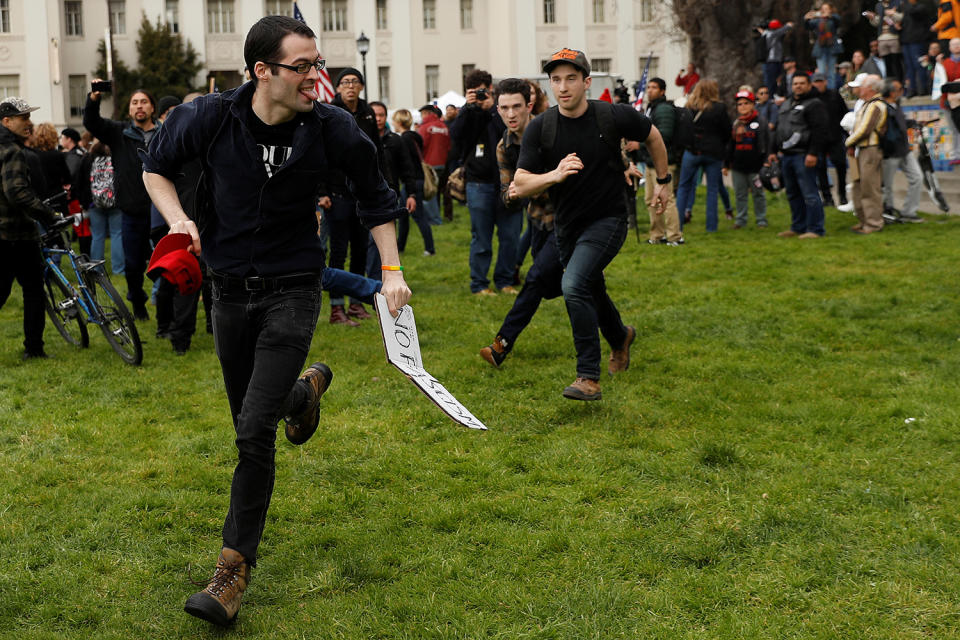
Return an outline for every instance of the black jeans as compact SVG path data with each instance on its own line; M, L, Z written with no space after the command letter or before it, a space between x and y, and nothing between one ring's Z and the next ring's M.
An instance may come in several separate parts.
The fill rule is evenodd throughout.
M36 240L12 241L0 240L0 309L5 304L11 292L14 279L19 283L22 290L24 315L23 317L24 345L26 353L37 354L43 352L43 336L46 315L44 299L43 260L39 246Z
M846 171L847 167L846 148L843 141L839 140L826 145L818 164L818 181L822 200L826 202L832 199L827 166L827 160L833 163L837 174L837 183L838 201L842 203L846 201Z
M150 219L149 212L135 214L124 211L122 215L122 239L124 251L124 273L128 288L127 299L133 304L135 309L146 304L148 297L143 288L144 274L151 255L150 238Z
M618 311L606 291L603 269L614 259L625 240L627 232L626 217L605 217L592 222L579 233L565 236L558 235L558 248L561 261L565 268L562 280L562 290L572 330L577 357L577 376L599 381L601 355L598 328L612 348L619 348L626 338L626 331Z
M331 197L332 205L328 212L328 221L330 233L330 247L329 266L344 270L348 249L350 253L349 272L363 276L366 268L369 232L362 224L356 212L356 201L351 198L347 198L335 195ZM336 291L331 291L331 304L343 304L344 292Z
M531 234L531 243L533 254L533 264L528 273L523 286L514 303L504 320L498 334L507 341L507 353L512 349L517 338L534 316L542 299L553 299L562 295L561 283L563 275L563 266L560 261L554 232L536 228L533 224L528 224Z
M223 546L241 552L251 565L255 565L257 549L263 530L274 483L276 429L280 419L301 409L307 397L302 385L296 383L309 351L320 305L320 278L319 273L315 285L301 284L271 291L246 291L241 287L224 287L215 278L212 286L214 339L235 429L239 459L233 475L229 510L223 528Z

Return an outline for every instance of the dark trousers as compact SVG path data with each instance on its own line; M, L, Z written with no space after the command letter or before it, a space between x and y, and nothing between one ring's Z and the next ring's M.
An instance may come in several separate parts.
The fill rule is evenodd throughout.
M26 353L37 354L43 352L43 336L46 315L44 300L44 270L42 254L36 240L12 241L0 240L0 309L5 304L11 292L14 279L18 282L22 290L24 314L23 318L24 346Z
M599 381L601 353L598 330L613 348L620 347L626 338L626 331L618 311L606 291L603 270L614 258L623 244L627 234L627 222L624 216L597 219L578 234L566 237L558 236L558 248L561 261L565 268L562 278L562 290L572 330L577 357L577 376Z
M818 165L818 180L820 193L823 201L828 201L832 199L830 188L827 163L827 159L834 165L837 175L837 185L838 201L842 203L846 202L846 171L847 167L846 148L842 141L828 143Z
M150 220L149 213L135 214L124 211L122 215L122 236L124 252L124 273L128 289L127 298L135 307L146 304L148 297L143 288L145 270L151 254L150 237Z
M436 252L430 224L423 203L422 191L423 181L417 179L417 192L412 194L403 189L402 198L404 206L407 197L413 195L416 201L416 208L413 214L405 213L399 218L397 244L399 252L404 252L409 234L410 226L409 217L413 218L423 238L425 250L432 254Z
M174 348L178 350L186 350L190 345L192 337L196 330L196 321L200 292L186 295L181 294L176 286L161 276L156 294L156 310L157 334L168 334ZM151 239L155 246L168 232L170 227L164 226L151 228ZM201 263L201 272L205 271Z
M315 285L299 285L273 291L246 292L241 289L226 289L215 280L212 289L214 338L235 430L239 459L233 475L229 509L223 527L223 546L240 552L254 566L274 483L276 430L279 420L302 409L307 396L302 386L296 383L309 351L312 336L316 326L321 294L319 276Z
M791 230L799 234L811 232L824 236L824 212L817 186L816 167L805 167L805 157L803 153L789 155L785 154L782 159L782 167L784 184L791 212Z
M531 246L533 254L533 264L528 273L523 286L514 303L504 320L498 334L507 341L507 353L512 349L517 338L529 323L537 311L541 300L559 297L562 293L561 283L563 275L563 266L560 260L554 232L535 228L531 224Z
M348 248L350 253L349 272L360 275L365 274L369 232L362 224L356 212L356 200L333 195L328 219L330 234L330 251L329 266L340 269L345 267ZM344 291L331 291L331 304L343 304Z

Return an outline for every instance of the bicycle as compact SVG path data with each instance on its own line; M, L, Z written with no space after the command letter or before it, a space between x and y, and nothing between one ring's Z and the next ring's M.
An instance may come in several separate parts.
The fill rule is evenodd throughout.
M63 231L72 224L72 217L67 217L41 232L41 245L44 261L45 302L47 314L58 331L69 344L84 348L89 346L88 323L98 325L113 350L128 364L140 365L143 358L142 344L132 316L123 299L101 267L105 260L91 260L84 254L77 254L63 236ZM74 277L69 279L59 264L65 256Z

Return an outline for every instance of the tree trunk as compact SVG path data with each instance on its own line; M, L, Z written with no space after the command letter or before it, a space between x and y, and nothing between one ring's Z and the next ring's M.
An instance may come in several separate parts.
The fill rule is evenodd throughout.
M738 86L746 84L756 87L761 83L762 67L756 61L754 51L755 27L776 19L784 23L791 21L796 24L784 41L784 54L796 56L799 70L810 70L814 68L808 34L804 26L803 16L821 2L811 0L671 0L678 27L690 37L692 61L699 68L701 77L708 77L718 82L722 100L729 104ZM842 20L841 33L862 19L860 13L863 9L872 9L875 3L870 0L834 0L831 4Z

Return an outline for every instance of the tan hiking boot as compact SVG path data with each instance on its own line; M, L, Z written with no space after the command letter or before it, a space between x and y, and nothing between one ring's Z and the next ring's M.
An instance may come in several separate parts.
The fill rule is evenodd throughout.
M235 618L240 608L243 594L250 580L250 568L241 553L225 548L221 552L213 577L203 590L192 595L187 599L184 609L187 613L221 626L228 626Z
M806 232L798 236L798 239L818 239L822 237L818 234L813 232Z
M791 237L797 237L799 234L796 232L788 229L777 234L778 237L790 238Z
M333 373L325 363L317 362L310 365L298 379L297 384L304 380L310 390L310 396L303 411L296 415L285 417L285 435L292 444L300 445L306 442L315 432L319 423L319 404L320 400L332 381Z
M568 386L563 391L563 396L570 399L586 401L600 400L602 396L598 382L589 378L578 377L575 382Z
M485 347L480 350L480 356L494 366L498 368L507 355L507 342L499 334L490 346Z
M611 351L608 367L608 371L611 375L628 370L630 361L630 347L636 336L636 329L632 326L626 326L626 336L624 341L620 348Z

